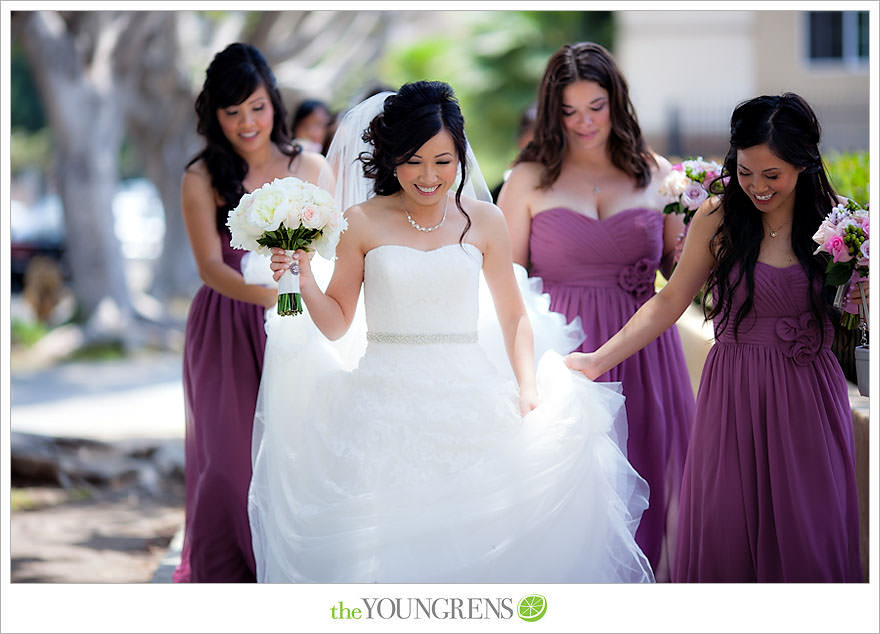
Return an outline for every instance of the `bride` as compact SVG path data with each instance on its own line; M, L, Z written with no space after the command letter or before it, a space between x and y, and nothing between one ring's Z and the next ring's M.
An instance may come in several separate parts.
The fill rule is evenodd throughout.
M505 218L490 200L466 140L462 115L451 88L442 82L415 82L363 102L346 116L328 153L349 227L339 242L332 277L323 292L306 252L295 253L307 316L271 318L253 442L253 471L248 505L258 577L261 582L406 583L640 582L653 580L652 570L632 537L647 503L648 487L627 461L624 398L612 385L594 383L565 367L561 356L580 342L567 340L571 332L515 274ZM347 348L329 343L364 327L367 335L354 367L346 367ZM276 280L292 262L280 249L271 258ZM481 286L489 289L495 308L480 315ZM366 326L358 326L361 284ZM492 346L491 322L501 345ZM545 352L535 367L535 349Z

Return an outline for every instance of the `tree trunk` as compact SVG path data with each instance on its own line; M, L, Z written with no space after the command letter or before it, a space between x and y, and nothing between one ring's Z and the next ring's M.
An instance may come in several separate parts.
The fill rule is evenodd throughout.
M120 244L115 234L112 203L118 180L118 158L123 136L123 111L112 81L112 58L123 17L93 13L92 33L75 33L57 12L40 11L20 13L15 23L22 29L22 41L50 123L55 153L55 170L64 212L67 257L71 272L71 284L80 312L93 338L114 338L128 344L133 311ZM91 53L90 60L82 52Z
M187 162L200 148L201 142L197 135L193 88L181 64L181 59L188 59L191 51L183 52L178 36L181 27L178 12L146 12L138 19L137 26L125 37L132 45L117 60L117 74L127 79L127 106L126 111L129 137L137 149L147 176L158 189L164 207L165 231L162 251L155 264L151 294L161 300L177 297L192 297L200 282L181 214L181 178Z

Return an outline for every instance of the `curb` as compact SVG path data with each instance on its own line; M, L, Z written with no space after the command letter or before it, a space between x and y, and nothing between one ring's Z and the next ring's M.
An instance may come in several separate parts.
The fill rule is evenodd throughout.
M159 564L150 583L173 583L173 574L180 562L181 558L181 552L183 541L184 529L182 525L170 542L167 552Z

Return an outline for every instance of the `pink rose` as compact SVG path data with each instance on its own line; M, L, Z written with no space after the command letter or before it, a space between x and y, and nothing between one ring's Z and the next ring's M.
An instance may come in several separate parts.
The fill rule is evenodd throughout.
M845 243L842 237L838 235L832 235L825 243L824 248L831 255L834 262L849 262L852 258L849 252L849 248Z

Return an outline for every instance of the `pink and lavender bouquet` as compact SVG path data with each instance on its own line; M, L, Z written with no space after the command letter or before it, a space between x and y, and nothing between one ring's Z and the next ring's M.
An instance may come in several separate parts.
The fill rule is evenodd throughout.
M850 198L846 203L835 205L822 223L812 239L819 245L814 254L825 253L830 256L826 270L826 284L839 287L834 304L844 312L842 323L846 328L855 328L859 322L859 316L867 322L868 308L863 290L868 278L869 266L869 232L870 220L867 205L863 207ZM859 284L861 302L856 303L848 301L849 291L853 284Z
M659 193L669 201L662 211L667 214L673 213L683 215L683 221L685 225L689 224L694 214L703 202L712 195L721 193L723 186L720 177L722 170L722 165L699 157L695 159L688 159L678 164L673 165L673 169L660 185Z

